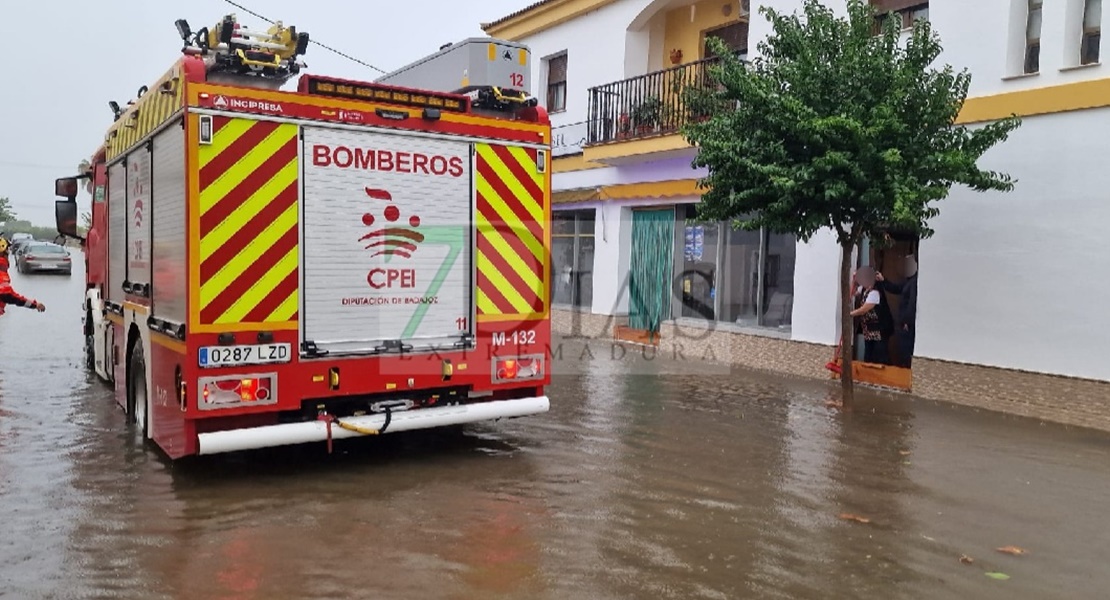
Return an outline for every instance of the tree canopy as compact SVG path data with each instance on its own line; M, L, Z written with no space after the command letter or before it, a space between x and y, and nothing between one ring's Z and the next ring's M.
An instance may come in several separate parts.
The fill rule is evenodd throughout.
M10 222L16 220L16 214L11 206L10 199L7 197L0 197L0 222Z
M933 67L943 48L927 20L918 20L904 42L900 40L900 19L887 19L880 33L875 31L875 12L864 0L848 0L848 18L840 18L816 0L805 0L802 15L786 15L765 7L760 10L773 24L773 34L759 44L759 57L747 65L732 56L717 39L709 40L722 61L710 69L711 86L688 89L688 101L696 113L712 116L685 126L684 136L700 150L693 165L710 168L698 216L716 220L742 220L746 226L794 234L805 240L824 227L836 231L841 244L856 244L865 236L878 236L890 226L931 236L928 221L939 213L932 203L946 197L952 184L962 184L978 191L1013 189L1014 181L1008 175L979 169L977 159L1021 124L1016 116L975 128L954 125L972 80L967 71L956 73L951 66Z

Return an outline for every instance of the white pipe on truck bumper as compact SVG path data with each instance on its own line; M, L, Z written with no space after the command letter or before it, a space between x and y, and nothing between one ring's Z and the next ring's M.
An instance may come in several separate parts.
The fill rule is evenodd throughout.
M520 399L484 402L470 404L417 409L392 413L387 433L463 424L496 419L521 417L549 411L549 399L545 396ZM198 434L200 455L207 455L285 445L324 441L328 440L328 424L323 421L300 422L222 431ZM385 424L385 414L341 418L342 422L362 428L378 430ZM333 424L331 428L331 439L341 439L365 435L345 429Z

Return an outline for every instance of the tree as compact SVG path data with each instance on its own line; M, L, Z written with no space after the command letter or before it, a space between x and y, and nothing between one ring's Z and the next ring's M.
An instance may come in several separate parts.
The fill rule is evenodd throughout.
M805 242L821 229L832 229L841 248L841 374L844 406L849 409L853 395L850 269L853 250L867 237L882 237L891 227L912 231L925 238L933 234L927 222L940 212L931 204L946 197L954 183L979 191L1012 191L1015 181L1009 175L978 169L977 160L1021 124L1015 116L974 129L954 125L968 91L970 74L932 66L943 48L927 21L917 21L904 44L900 40L900 19L887 19L880 33L874 31L876 12L865 0L848 0L847 18L840 18L816 0L804 0L803 15L784 15L765 7L760 10L773 25L773 33L759 45L760 56L748 65L735 58L718 39L708 41L721 61L709 69L709 85L685 90L693 118L682 132L699 151L693 165L710 171L700 184L707 189L698 208L699 218L733 221L738 227L794 234Z
M85 211L81 213L81 228L85 231L91 229L92 223L92 218L91 211Z
M17 220L16 214L12 208L9 198L5 197L0 197L0 222L11 222Z

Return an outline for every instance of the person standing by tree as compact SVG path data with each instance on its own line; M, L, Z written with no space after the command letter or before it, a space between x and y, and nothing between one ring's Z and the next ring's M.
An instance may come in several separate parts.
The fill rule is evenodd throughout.
M895 319L895 337L898 351L897 359L894 364L900 367L911 368L915 342L915 329L917 308L918 270L916 259L912 256L906 256L904 262L905 280L901 283L896 284L885 279L881 273L876 274L877 288L882 291L902 296L897 315Z
M849 313L859 324L859 328L864 340L864 362L874 364L888 364L888 335L884 328L880 313L885 306L881 293L876 287L876 272L871 266L859 268L855 275L858 285L853 296L853 310Z

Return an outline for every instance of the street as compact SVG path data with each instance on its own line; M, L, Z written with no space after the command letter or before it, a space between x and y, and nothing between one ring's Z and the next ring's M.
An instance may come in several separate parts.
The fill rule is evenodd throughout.
M633 350L615 360L608 342L563 340L547 415L463 428L340 442L330 457L322 444L168 463L152 448L139 445L107 389L82 370L81 305L84 278L81 254L75 250L72 277L12 275L14 289L47 305L45 314L10 306L0 322L4 358L0 366L0 598L653 598L1097 598L1110 588L1104 555L1110 544L1105 498L1110 497L1110 435L860 390L853 414L832 412L824 403L838 393L834 385L717 369L675 357L646 360ZM1017 556L995 550L1009 545L1027 551Z

